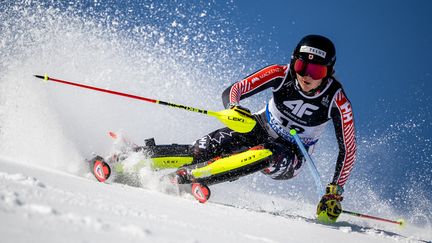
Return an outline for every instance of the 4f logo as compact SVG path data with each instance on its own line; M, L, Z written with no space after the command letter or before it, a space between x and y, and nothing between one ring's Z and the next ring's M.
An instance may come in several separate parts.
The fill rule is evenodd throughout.
M320 108L319 107L308 103L304 103L304 101L302 100L297 100L293 101L287 101L283 102L283 104L293 111L291 113L295 115L300 118L304 117L302 116L305 115L312 115L312 111L318 110Z

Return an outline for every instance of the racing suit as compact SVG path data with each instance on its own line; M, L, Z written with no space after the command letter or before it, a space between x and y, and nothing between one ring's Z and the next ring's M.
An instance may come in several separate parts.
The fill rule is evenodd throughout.
M353 111L350 103L340 83L332 76L324 79L320 87L311 94L306 94L302 92L288 65L274 65L268 66L233 84L224 91L222 95L223 103L226 108L233 104L238 105L241 100L256 94L271 87L273 93L272 97L263 109L254 115L258 123L250 133L239 133L227 128L219 129L203 137L195 142L192 149L196 161L204 161L224 154L228 154L265 143L273 153L270 164L262 172L274 179L290 179L296 175L304 162L304 158L289 133L289 129L296 129L299 136L305 146L310 152L329 122L333 122L339 149L334 175L331 183L343 186L346 182L354 166L356 155L356 143Z

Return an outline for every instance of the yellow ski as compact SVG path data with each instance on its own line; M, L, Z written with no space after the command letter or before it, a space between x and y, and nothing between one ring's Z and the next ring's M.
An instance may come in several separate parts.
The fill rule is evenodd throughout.
M226 157L219 159L212 163L206 166L192 170L191 173L196 179L203 178L237 169L246 166L250 165L263 159L267 158L272 155L271 151L267 149L258 149L256 150L248 150L244 152Z

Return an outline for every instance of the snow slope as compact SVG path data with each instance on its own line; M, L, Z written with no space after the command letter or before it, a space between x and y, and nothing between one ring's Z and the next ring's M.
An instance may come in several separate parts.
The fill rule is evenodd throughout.
M34 242L116 242L288 242L420 242L431 232L423 232L423 236L419 238L417 228L401 230L395 227L391 231L359 226L347 222L347 217L343 217L340 223L330 226L320 224L309 218L274 212L263 212L213 203L201 204L188 196L179 197L148 189L132 187L119 184L105 184L96 182L93 178L87 178L50 169L34 167L0 159L0 241L5 243ZM417 237L411 234L417 232Z

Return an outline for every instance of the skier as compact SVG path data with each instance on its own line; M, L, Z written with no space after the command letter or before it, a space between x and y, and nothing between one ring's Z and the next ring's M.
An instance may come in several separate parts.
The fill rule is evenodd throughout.
M341 85L334 76L334 67L336 59L336 53L334 45L328 38L318 35L308 35L301 39L292 54L290 63L286 65L270 65L231 85L222 94L223 103L225 107L256 119L257 125L249 133L240 133L226 127L217 130L201 138L191 145L155 145L153 141L147 141L145 148L153 151L153 157L182 153L192 158L172 175L178 184L193 183L193 177L188 168L222 157L261 145L270 150L272 155L258 163L243 166L226 172L207 180L208 183L231 181L248 174L260 171L273 179L280 180L290 179L297 175L305 159L289 132L294 128L310 154L327 124L332 120L339 148L339 153L336 163L334 176L325 189L325 194L320 201L317 208L318 218L324 221L335 222L342 211L341 206L343 187L347 180L354 165L356 153L356 143L353 114L351 105ZM262 110L254 114L239 104L241 100L269 88L273 91L273 96ZM178 163L173 160L173 164Z

